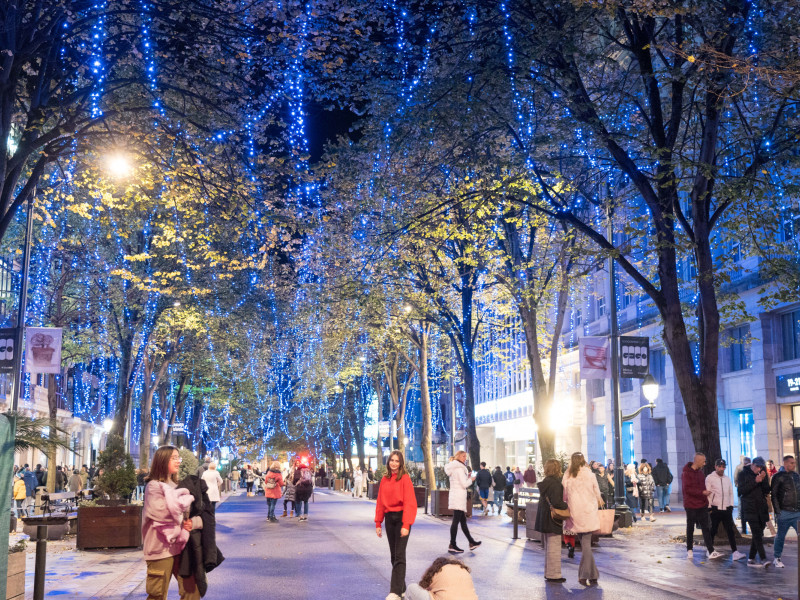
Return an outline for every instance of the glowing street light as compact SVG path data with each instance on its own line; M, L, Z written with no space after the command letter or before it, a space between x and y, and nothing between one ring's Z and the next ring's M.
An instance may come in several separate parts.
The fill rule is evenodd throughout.
M113 427L114 423L112 419L108 418L104 420L103 425L104 430L108 433L110 433Z
M116 178L125 178L131 175L133 171L133 165L128 156L122 153L116 153L109 156L106 161L106 166L109 173Z

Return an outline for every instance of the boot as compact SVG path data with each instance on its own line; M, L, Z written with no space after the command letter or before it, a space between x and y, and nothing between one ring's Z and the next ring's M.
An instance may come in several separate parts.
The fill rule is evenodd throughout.
M567 544L568 552L568 558L572 559L574 556L575 550L575 546L572 544Z
M282 516L283 517L287 517L287 512L288 511L284 510Z

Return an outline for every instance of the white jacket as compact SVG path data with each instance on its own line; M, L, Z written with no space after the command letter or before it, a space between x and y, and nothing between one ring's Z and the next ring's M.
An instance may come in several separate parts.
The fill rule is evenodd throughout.
M570 517L564 522L564 529L576 533L585 533L597 531L600 527L598 509L603 500L595 474L586 466L580 468L577 477L571 477L568 470L562 477L563 493L563 499L567 502L570 512Z
M467 488L472 482L473 478L465 464L454 459L445 466L445 472L449 478L449 487L448 508L451 510L459 510L467 512Z
M224 483L219 473L216 469L212 470L209 469L204 472L201 479L205 481L208 487L208 497L210 502L217 502L221 501L220 486Z
M728 476L724 475L721 477L715 472L707 476L706 481L706 489L712 492L708 497L709 502L709 506L713 506L723 510L730 506L734 506L734 494L732 481Z

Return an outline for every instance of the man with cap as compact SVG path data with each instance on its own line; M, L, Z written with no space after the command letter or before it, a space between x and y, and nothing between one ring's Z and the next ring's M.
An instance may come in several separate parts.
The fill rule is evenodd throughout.
M768 497L771 491L766 469L766 461L761 457L755 457L749 466L741 470L737 481L743 520L750 525L752 538L749 554L748 566L755 567L766 567L772 563L766 559L766 554L763 543L763 532L769 518ZM757 553L759 561L755 559Z
M712 493L708 496L710 508L711 534L712 538L716 537L719 525L722 523L727 534L730 546L733 551L732 561L743 559L746 555L738 551L736 543L733 518L733 512L734 498L733 485L729 477L725 476L726 461L718 458L715 462L715 472L706 477L706 489Z

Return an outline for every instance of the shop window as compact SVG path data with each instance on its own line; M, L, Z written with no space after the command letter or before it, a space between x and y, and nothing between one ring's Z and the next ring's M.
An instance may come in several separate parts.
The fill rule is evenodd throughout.
M752 410L738 412L739 420L739 430L741 445L741 454L751 458L757 455L754 440L754 422Z
M623 458L623 462L626 464L631 464L635 460L634 439L634 425L632 421L625 421L622 425Z
M800 357L800 309L793 312L781 315L782 348L783 360L792 360Z

